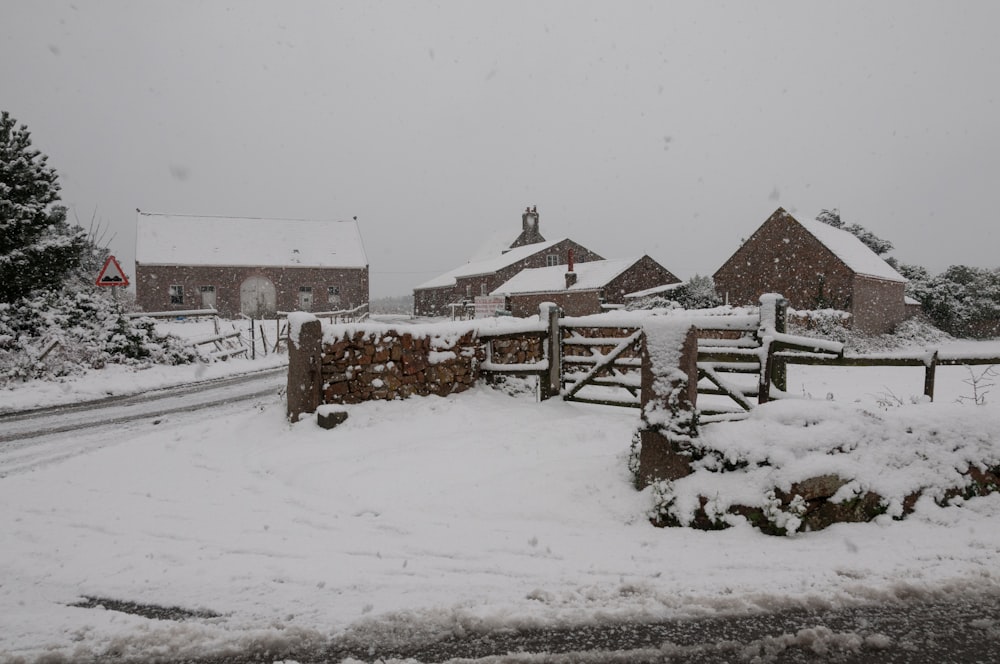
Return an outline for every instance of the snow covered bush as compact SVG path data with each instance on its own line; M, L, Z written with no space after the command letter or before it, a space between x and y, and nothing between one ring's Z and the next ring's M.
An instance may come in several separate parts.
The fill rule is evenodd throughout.
M715 423L703 426L700 437L691 441L691 473L668 482L654 482L650 491L650 518L655 525L717 529L747 522L768 534L789 535L806 530L818 530L838 522L863 522L879 518L900 519L909 514L922 496L944 506L996 491L1000 485L1000 443L992 433L1000 427L1000 412L951 404L904 405L881 413L859 405L807 400L781 400L760 406L744 421Z
M850 314L835 310L820 310L818 311L790 311L788 318L788 332L793 335L823 338L843 343L846 351L853 353L869 353L886 352L911 348L929 348L952 339L951 335L939 329L922 317L914 317L900 323L892 333L874 335L856 331L845 325Z
M707 309L722 306L722 301L716 291L714 281L711 276L694 275L686 283L674 285L667 290L631 301L625 306L629 310L668 309Z
M110 363L144 366L157 363L174 364L190 363L197 359L197 354L191 346L178 338L158 334L151 319L129 319L110 296L92 289L68 289L41 291L12 303L0 303L0 384L39 378L54 379L102 367Z
M0 114L0 384L35 378L56 378L110 363L187 363L197 358L195 351L178 340L157 334L151 320L133 321L124 315L121 307L106 293L98 292L89 281L96 275L95 266L108 255L107 249L96 246L94 238L80 227L71 227L66 220L66 208L58 205L60 187L56 171L47 165L47 157L31 146L30 133L5 111Z
M961 337L983 337L996 336L1000 331L1000 270L980 268L959 265L949 267L944 273L929 279L925 273L915 280L911 274L910 294L921 302L924 313L939 327L949 333Z

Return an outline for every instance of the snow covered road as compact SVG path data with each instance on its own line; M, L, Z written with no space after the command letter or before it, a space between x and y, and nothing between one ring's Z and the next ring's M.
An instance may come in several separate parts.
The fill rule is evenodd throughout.
M165 415L183 414L280 393L286 382L286 369L281 367L119 396L0 414L0 478L50 463L121 441L146 427L158 425ZM87 436L80 436L84 430L90 430Z

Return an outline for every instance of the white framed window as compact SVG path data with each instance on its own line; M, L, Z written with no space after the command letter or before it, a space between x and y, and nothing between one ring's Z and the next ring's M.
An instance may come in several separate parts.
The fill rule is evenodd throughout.
M170 304L184 304L184 290L182 285L169 285L169 296Z
M310 311L312 308L313 297L312 292L312 288L309 286L300 286L298 296L298 305L300 310L305 311Z
M465 297L468 299L472 297L472 285L467 283L465 291Z
M201 304L203 308L215 309L216 303L216 290L214 285L201 285L199 289L201 296Z
M559 265L559 259L558 255L551 254L546 256L546 266L553 266Z
M328 294L328 303L335 306L339 306L341 303L341 299L340 290L338 286L329 286L327 290Z

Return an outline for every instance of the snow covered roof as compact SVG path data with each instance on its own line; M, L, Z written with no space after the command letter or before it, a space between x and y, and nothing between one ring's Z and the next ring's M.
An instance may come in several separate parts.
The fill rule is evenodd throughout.
M566 239L566 237L556 240L522 246L492 257L468 262L467 263L417 286L418 289L446 287L455 285L457 277L472 276L482 274L490 274L516 263L539 252L552 247Z
M137 222L136 262L145 265L197 265L365 268L368 262L357 221L271 219L155 214L139 212Z
M635 299L663 293L675 290L684 285L683 281L677 283L667 284L623 295L625 299Z
M591 261L575 264L573 272L578 276L576 282L567 289L565 277L568 270L566 264L547 267L525 269L494 290L491 294L502 295L573 290L591 290L601 288L639 261L642 257L635 257L624 259Z
M855 236L851 233L818 221L809 220L805 221L796 220L811 234L825 246L857 274L870 276L891 281L903 282L908 281Z
M495 258L510 250L511 247L521 234L504 231L496 231L488 236L469 258L469 262L478 262Z

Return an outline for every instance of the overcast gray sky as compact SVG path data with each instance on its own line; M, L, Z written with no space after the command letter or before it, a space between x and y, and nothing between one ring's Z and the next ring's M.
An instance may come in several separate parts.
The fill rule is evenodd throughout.
M25 124L62 177L63 199L86 225L94 211L116 233L110 247L130 275L134 267L135 210L211 215L360 220L372 271L372 296L395 295L461 263L496 229L518 232L522 208L537 204L545 238L570 237L610 259L647 253L680 277L713 273L778 205L806 219L831 206L897 245L892 256L939 272L952 263L1000 267L995 194L1000 184L1000 2L938 2L404 2L0 0L0 106Z

